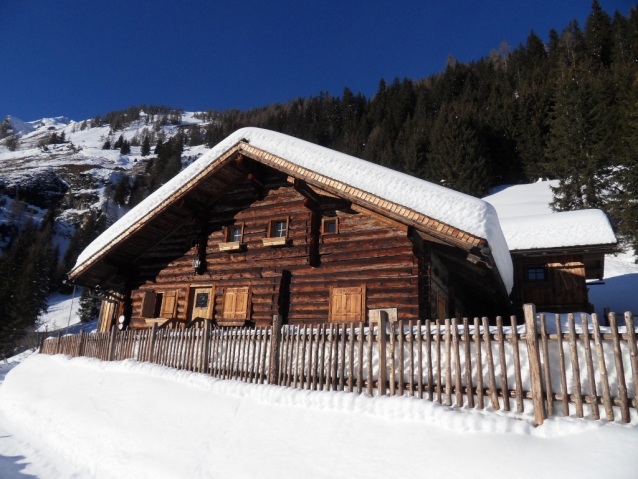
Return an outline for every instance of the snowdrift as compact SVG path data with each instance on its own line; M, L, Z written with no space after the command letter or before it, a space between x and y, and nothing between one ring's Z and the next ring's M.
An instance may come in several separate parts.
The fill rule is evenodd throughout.
M638 431L635 427L554 418L536 429L529 422L486 411L452 410L434 403L410 398L373 398L344 393L306 391L217 380L210 377L132 361L108 363L86 358L35 355L10 372L0 390L0 423L12 440L0 440L0 455L21 454L33 463L26 472L48 477L134 478L206 478L393 477L397 476L421 477L439 474L449 477L599 477L634 478L637 465Z

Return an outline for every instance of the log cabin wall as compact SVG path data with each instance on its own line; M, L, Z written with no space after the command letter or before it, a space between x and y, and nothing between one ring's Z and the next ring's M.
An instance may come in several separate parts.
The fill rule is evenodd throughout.
M224 291L228 288L250 287L249 323L260 326L270 324L274 314L282 314L288 322L296 324L328 322L331 290L335 288L365 286L365 310L374 308L397 307L401 319L425 319L428 285L419 274L426 272L427 258L418 256L404 226L348 208L309 208L305 199L284 176L274 172L261 180L259 187L249 181L239 184L215 203L206 220L187 224L145 254L141 259L135 273L135 288L132 294L132 327L149 326L142 313L144 294L148 292L176 295L174 317L186 321L189 317L192 287L212 287L214 302L213 309L214 319L219 323L223 316ZM286 246L264 246L263 239L268 237L272 221L286 219L288 239ZM240 224L243 228L242 251L220 251L220 243L228 242L227 227ZM199 258L198 245L203 239L206 248L205 269L200 275L195 272L192 262ZM337 219L338 233L323 233L322 219Z
M524 303L534 303L539 311L545 311L557 313L579 311L592 312L592 307L588 299L585 266L582 255L529 256L519 256L513 255L515 278L515 290L516 306L520 309Z

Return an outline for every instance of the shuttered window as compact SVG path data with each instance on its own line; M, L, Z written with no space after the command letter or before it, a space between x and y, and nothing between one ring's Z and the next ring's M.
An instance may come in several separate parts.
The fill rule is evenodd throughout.
M156 293L152 291L148 291L143 293L141 309L140 316L144 318L150 318L154 317L154 313L156 297Z
M225 289L223 303L223 320L245 320L249 319L250 313L250 291L249 287L230 287Z
M176 317L177 301L177 291L164 291L163 294L160 312L160 318L172 318Z
M366 321L365 309L365 295L366 289L364 285L359 287L333 288L331 290L329 321Z

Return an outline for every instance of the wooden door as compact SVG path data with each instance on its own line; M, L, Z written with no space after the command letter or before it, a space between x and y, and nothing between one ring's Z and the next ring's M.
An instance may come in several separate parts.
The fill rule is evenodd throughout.
M199 318L208 319L212 319L212 312L214 308L214 287L207 286L205 287L191 287L190 292L189 304L191 305L190 315L188 319L191 320Z
M365 321L365 286L358 286L360 287L332 288L331 292L329 316L329 321L344 321L348 322L353 321Z

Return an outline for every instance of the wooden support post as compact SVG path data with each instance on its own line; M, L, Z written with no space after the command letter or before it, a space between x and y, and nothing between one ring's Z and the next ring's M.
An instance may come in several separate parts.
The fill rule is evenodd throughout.
M202 366L201 372L207 375L209 371L210 349L210 344L211 322L209 319L206 319L204 323L203 339Z
M624 316L627 330L628 343L630 354L630 359L634 388L633 408L638 409L638 349L636 343L635 325L634 324L632 312L625 312Z
M116 341L117 337L117 328L114 324L111 329L111 333L110 337L108 355L107 359L108 361L112 361L114 357Z
M156 338L157 328L157 324L155 321L152 326L151 333L151 335L148 347L147 356L147 361L152 363L154 360L154 351Z
M524 304L524 312L526 328L526 339L529 363L530 371L530 379L535 419L537 425L542 425L546 416L544 407L542 385L540 355L536 327L536 310L534 304Z
M620 339L617 326L616 314L612 312L609 315L609 325L611 329L613 349L616 368L616 372L618 384L618 388L622 421L626 423L630 423L630 416L628 399L622 355L620 344Z
M377 325L378 327L377 339L379 351L378 352L378 362L379 366L378 379L378 395L381 396L386 395L387 374L386 363L386 332L389 321L389 317L387 312L382 310L379 313ZM373 323L370 321L370 328L373 328Z
M270 350L270 360L268 378L268 384L278 384L279 372L279 352L281 333L283 319L281 315L273 315L273 323Z
M78 348L77 347L76 357L78 357L82 356L83 353L82 348L83 350L84 338L84 332L85 331L81 330L79 335Z

